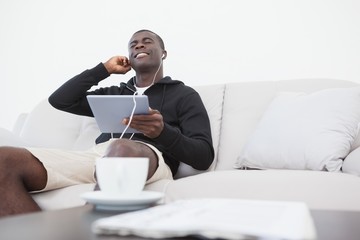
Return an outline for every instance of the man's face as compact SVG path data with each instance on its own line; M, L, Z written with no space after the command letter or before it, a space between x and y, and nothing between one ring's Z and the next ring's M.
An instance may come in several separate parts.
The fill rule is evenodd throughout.
M135 71L139 70L144 69L144 70L153 68L157 69L161 63L161 59L163 52L161 48L157 36L150 32L144 31L143 32L135 33L132 37L129 42L129 59L131 63L132 67Z

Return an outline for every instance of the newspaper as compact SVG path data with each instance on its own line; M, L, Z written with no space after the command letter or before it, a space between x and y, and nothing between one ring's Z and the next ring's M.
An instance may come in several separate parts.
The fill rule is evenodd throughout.
M97 234L114 234L122 236L130 235L134 235L147 238L162 238L192 236L197 236L210 239L220 238L225 239L316 239L316 234L314 225L308 208L306 204L302 202L291 202L273 201L230 199L220 199L199 199L179 200L171 203L133 212L124 213L110 217L99 219L93 223L92 228L93 232Z

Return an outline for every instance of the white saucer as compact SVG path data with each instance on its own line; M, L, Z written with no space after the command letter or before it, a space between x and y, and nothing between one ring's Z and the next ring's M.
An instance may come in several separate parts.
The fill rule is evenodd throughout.
M126 211L142 209L147 207L154 203L163 198L164 194L160 192L150 191L142 191L139 195L135 196L124 196L108 194L101 191L93 191L87 192L80 196L89 203L95 204L96 209L103 210L107 210Z

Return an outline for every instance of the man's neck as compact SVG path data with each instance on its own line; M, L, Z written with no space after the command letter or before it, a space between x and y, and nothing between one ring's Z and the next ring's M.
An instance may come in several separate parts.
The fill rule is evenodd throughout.
M162 72L159 71L154 77L154 73L148 73L136 74L136 77L135 82L136 86L141 87L146 87L156 83L157 82L161 79L163 78L163 76Z

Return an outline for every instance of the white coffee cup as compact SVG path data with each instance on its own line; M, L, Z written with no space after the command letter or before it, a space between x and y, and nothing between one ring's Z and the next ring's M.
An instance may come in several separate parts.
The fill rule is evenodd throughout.
M104 157L96 160L96 177L101 191L108 194L126 196L134 196L141 193L145 185L148 173L149 159L140 157Z

